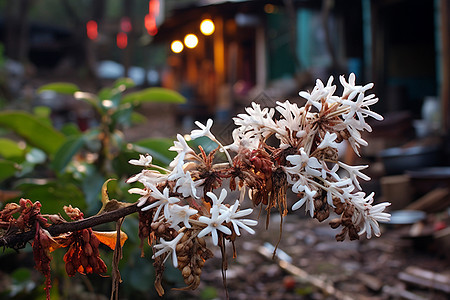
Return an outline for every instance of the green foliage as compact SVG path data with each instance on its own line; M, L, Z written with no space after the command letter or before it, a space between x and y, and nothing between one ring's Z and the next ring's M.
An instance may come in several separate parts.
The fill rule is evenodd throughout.
M0 113L0 126L10 129L20 136L31 145L43 150L45 152L50 155L54 154L64 142L65 139L62 133L61 133L47 124L43 122L35 116L22 111L4 111Z
M16 158L22 157L24 153L24 149L18 146L18 144L14 141L10 139L4 138L0 138L0 156L7 159L11 159L13 160Z
M140 91L127 94L123 99L123 103L131 103L136 104L146 102L153 102L172 103L176 103L180 104L186 102L186 99L182 95L177 92L163 88L157 87L151 87L153 88L148 88Z
M0 160L0 180L4 180L10 177L14 176L14 175L17 170L16 164L14 162L1 159Z
M42 86L38 89L38 93L41 93L45 91L51 91L63 94L72 95L76 92L80 90L79 87L74 84L70 83L59 82L57 83L52 83Z
M24 198L42 202L42 213L63 215L63 205L69 205L80 208L87 216L95 214L101 206L100 195L102 186L108 178L120 179L108 184L109 198L121 201L136 202L136 195L130 195L127 191L130 187L124 179L140 171L136 166L130 165L128 161L146 153L152 155L157 165L168 165L176 154L167 150L174 142L169 139L145 139L131 144L125 140L122 129L133 124L145 122L146 117L136 112L136 108L144 102L185 103L185 98L176 92L161 88L150 88L125 94L129 88L134 88L134 82L128 78L123 78L102 89L96 94L80 91L79 87L71 83L53 83L42 86L37 92L54 92L66 95L72 95L76 99L88 103L97 113L99 125L83 132L73 123L66 124L59 130L53 127L50 117L51 111L46 107L35 107L32 113L21 111L0 111L0 187L19 190ZM124 289L141 295L153 292L149 282L153 282L154 274L150 259L141 259L139 246L140 242L136 234L138 226L137 218L131 216L125 220L123 229L128 232L129 239L123 250L124 258L121 263L121 272L126 279ZM36 299L45 296L39 283L30 278L29 269L18 269L11 275L15 278L12 288L16 292L14 299L31 297ZM58 288L52 288L52 299L59 298ZM169 280L173 282L183 281L174 275ZM146 256L151 257L150 247L145 247ZM25 288L27 284L34 284L30 291ZM66 285L66 281L59 281L54 284Z

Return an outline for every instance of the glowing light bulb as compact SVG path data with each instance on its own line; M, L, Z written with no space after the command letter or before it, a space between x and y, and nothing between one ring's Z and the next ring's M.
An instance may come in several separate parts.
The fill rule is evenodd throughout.
M212 20L208 19L205 19L201 22L200 27L200 31L205 35L211 35L215 30L215 26Z
M191 48L191 49L196 47L198 43L198 39L196 35L192 34L187 34L184 39L184 43L186 47Z
M179 53L183 51L184 47L182 42L178 40L176 40L171 43L171 50L175 53Z

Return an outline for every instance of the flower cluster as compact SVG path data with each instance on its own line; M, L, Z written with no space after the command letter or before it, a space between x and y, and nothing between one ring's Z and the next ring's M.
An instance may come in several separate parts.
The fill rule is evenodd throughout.
M199 145L199 152L193 150L181 134L170 149L178 153L167 169L152 164L151 155L141 155L139 160L130 160L131 164L143 166L144 170L128 179L128 183L142 182L143 188L132 188L128 192L140 195L137 205L141 207L140 218L140 238L146 238L154 248L155 268L163 271L162 263L171 255L174 267L179 267L190 289L197 287L204 260L209 257L202 238L211 235L213 245L218 246L224 251L224 240L234 242L243 230L253 235L257 221L247 218L252 212L252 208L240 209L248 190L253 206L265 205L268 219L271 208L278 207L281 217L286 215L289 209L296 210L303 206L310 216L322 221L328 218L332 209L338 217L329 222L332 228L342 227L342 231L335 238L342 242L347 235L352 240L365 233L368 238L380 235L379 221L388 221L390 214L383 212L389 203L373 204L373 193L367 195L361 191L359 180L371 180L362 171L369 166L351 166L339 160L338 148L340 143L348 143L359 156L358 148L367 145L360 132L372 130L364 118L369 117L382 121L382 116L370 110L369 106L379 101L373 94L364 95L374 84L360 86L355 84L355 75L351 74L347 81L344 76L339 77L344 92L339 96L335 95L336 87L331 76L326 85L319 79L311 92L300 92L299 95L306 99L306 104L302 107L288 101L278 102L276 108L263 108L255 102L243 113L234 118L236 128L233 133L233 144L223 146L211 132L213 122L210 118L205 125L195 122L200 129L191 131L190 139L206 136L217 144L218 148L207 155ZM239 188L241 192L239 198L226 203L228 193L223 181L229 179L229 191ZM299 197L290 207L286 195L288 187ZM218 162L220 152L225 154L227 162ZM267 141L272 135L279 142L276 143ZM158 292L163 293L161 284L156 282ZM185 263L187 253L191 264ZM190 276L195 268L197 277Z

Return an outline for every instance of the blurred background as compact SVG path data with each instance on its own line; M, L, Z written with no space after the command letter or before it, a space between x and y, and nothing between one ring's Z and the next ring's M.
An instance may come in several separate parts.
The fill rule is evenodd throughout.
M93 214L98 211L101 185L109 177L125 178L137 170L123 167L128 159L140 153L150 153L163 164L170 162L171 154L166 151L176 133L189 133L195 120L204 121L213 117L216 136L225 143L231 142L232 117L254 102L273 107L277 101L305 102L298 95L299 90L312 90L317 78L325 82L332 74L339 89L339 75L355 73L357 84L375 83L373 91L380 100L372 109L386 117L382 122L370 122L374 132L363 136L369 143L358 158L349 151L341 155L347 164L370 164L367 174L373 179L363 185L364 190L377 192L376 201L391 201L392 223L383 225L387 233L377 240L335 244L333 231L325 224L316 225L300 213L288 218L280 248L288 254L290 262L308 272L307 278L285 270L269 259L254 254L265 241L276 243L273 232L266 232L242 243L238 261L230 262L229 287L232 299L265 299L270 296L282 299L341 299L342 294L331 295L313 279L317 276L360 299L446 299L450 292L449 254L450 250L450 137L450 0L281 0L277 1L161 0L0 0L0 154L1 202L13 201L21 196L40 201L52 197L56 212L69 193L76 204ZM41 297L42 284L31 269L26 258L7 253L0 256L0 292L3 298ZM139 249L125 251L127 264L123 266L123 298L149 299L154 296L150 258L145 264L149 268L136 268L142 261ZM71 293L67 293L68 281L61 270L56 276L54 296L65 299L100 298L110 283L78 278ZM171 291L166 298L187 297L208 299L223 298L219 259L212 267L198 291L192 293ZM164 93L166 101L140 101L136 93L161 88L177 92L175 99ZM79 91L96 94L97 103L76 100L68 84L42 91L38 88L56 82L70 83ZM41 127L47 138L44 142L20 130L29 121L44 121L52 128ZM125 184L113 183L114 197L128 198ZM168 286L183 286L175 270L168 271ZM116 91L125 76L131 78L135 84L126 84L128 91ZM129 222L130 236L137 232L137 220ZM111 138L113 145L98 138L100 133ZM113 122L105 123L105 115L113 116ZM130 237L130 245L139 245L138 241ZM110 104L119 113L110 115ZM298 233L298 222L302 222L302 233ZM104 100L124 98L115 103Z

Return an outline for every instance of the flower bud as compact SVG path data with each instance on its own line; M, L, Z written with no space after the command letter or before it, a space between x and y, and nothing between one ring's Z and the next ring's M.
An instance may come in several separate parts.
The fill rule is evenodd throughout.
M184 278L189 277L187 276L191 275L191 268L189 266L185 266L182 270L182 274Z
M190 275L184 280L187 285L191 285L189 284L193 283L194 279L195 279L193 275L192 274Z
M341 224L341 220L338 218L336 218L332 220L329 223L330 227L334 229L338 228Z
M83 240L85 243L89 243L90 241L90 231L89 233L88 229L83 229L82 232L82 236Z
M92 256L93 254L93 250L90 244L88 243L86 244L85 244L84 248L84 252L86 255L87 256Z

